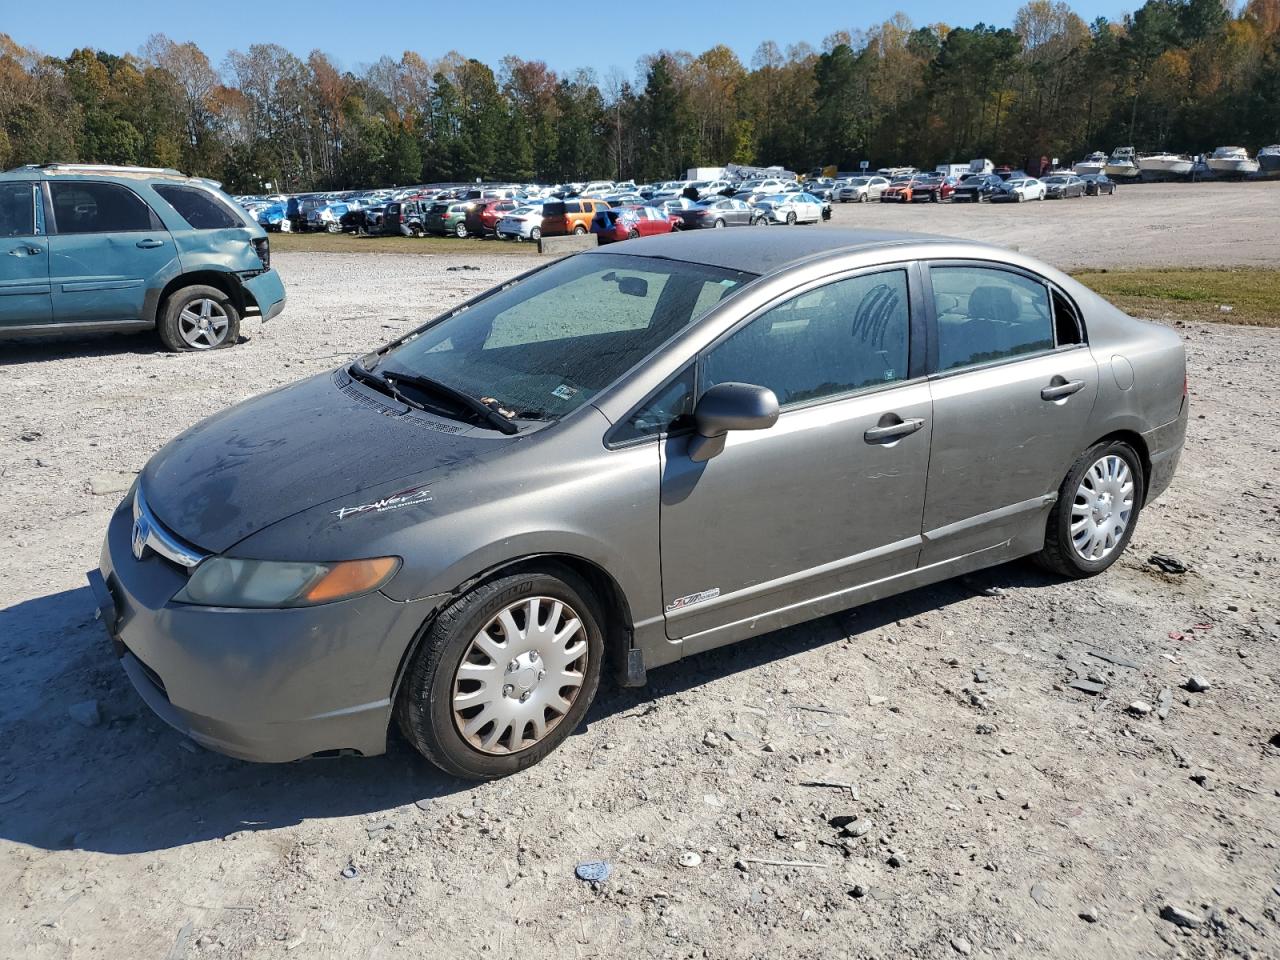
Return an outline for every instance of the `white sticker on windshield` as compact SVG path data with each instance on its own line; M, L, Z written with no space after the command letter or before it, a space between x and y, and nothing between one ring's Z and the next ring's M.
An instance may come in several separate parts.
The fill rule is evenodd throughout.
M566 384L561 384L552 391L552 395L566 401L570 400L578 393L578 389Z

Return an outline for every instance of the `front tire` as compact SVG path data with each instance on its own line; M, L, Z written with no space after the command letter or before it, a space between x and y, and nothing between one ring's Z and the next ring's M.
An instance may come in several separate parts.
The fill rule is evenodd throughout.
M786 218L786 224L789 226L793 226L797 223L797 218L795 212L793 211L787 213Z
M541 238L542 232L540 227L533 227L530 231L530 240L535 241L539 241Z
M474 588L440 613L422 639L404 677L394 712L404 736L426 758L450 775L475 780L489 780L513 774L545 758L571 734L585 716L598 687L604 651L601 610L587 585L569 569L552 563L543 568L512 574Z
M193 285L181 289L172 294L165 303L157 327L159 336L166 349L175 352L189 352L216 349L236 344L239 336L240 315L233 301L220 289L204 285Z
M1117 560L1130 540L1141 509L1145 485L1141 460L1127 443L1107 440L1090 448L1075 463L1060 487L1057 500L1047 520L1044 548L1033 558L1040 566L1067 577L1081 578L1100 574Z

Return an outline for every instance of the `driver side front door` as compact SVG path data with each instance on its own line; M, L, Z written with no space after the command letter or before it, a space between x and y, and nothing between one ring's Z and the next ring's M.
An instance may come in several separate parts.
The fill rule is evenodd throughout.
M667 634L690 654L850 606L863 586L915 570L920 547L932 414L920 347L912 338L914 266L905 265L860 272L821 284L762 311L705 351L698 362L698 393L719 382L745 382L772 389L782 409L775 426L762 431L729 433L722 453L703 463L690 459L688 436L669 436L663 448L660 517L662 585Z

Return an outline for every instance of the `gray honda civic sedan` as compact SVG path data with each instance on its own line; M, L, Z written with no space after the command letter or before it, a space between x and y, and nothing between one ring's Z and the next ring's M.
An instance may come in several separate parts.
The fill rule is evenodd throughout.
M157 715L208 748L260 762L385 750L391 721L432 762L460 777L497 778L538 762L578 727L606 670L628 686L681 657L1025 555L1067 578L1101 573L1124 551L1143 507L1167 488L1182 450L1188 410L1183 343L1172 330L1128 317L1059 271L1009 250L944 238L830 229L774 233L708 231L645 239L549 263L499 286L351 363L231 407L180 435L153 457L111 520L93 583L100 611L130 680Z

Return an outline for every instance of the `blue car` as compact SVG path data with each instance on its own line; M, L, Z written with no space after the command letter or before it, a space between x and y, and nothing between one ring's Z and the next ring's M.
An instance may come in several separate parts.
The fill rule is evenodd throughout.
M286 297L280 277L271 265L269 240L264 229L212 182L157 168L49 164L20 167L0 174L0 337L156 330L165 346L174 351L202 351L236 344L242 318L253 315L269 321L283 310Z

